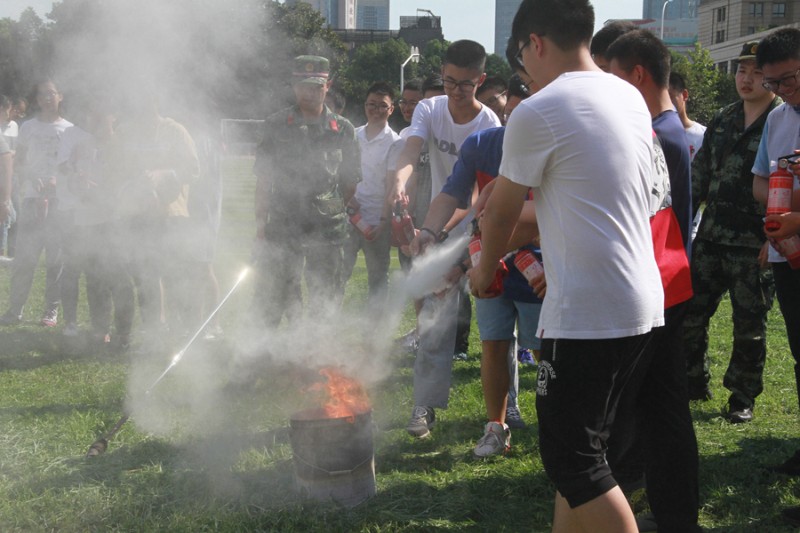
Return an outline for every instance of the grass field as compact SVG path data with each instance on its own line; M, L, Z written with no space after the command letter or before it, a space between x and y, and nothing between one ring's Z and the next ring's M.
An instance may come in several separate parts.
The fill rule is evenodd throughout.
M114 439L105 455L86 460L87 447L121 417L129 383L142 368L160 370L170 362L168 353L113 355L90 347L64 343L59 329L47 332L35 324L43 297L43 276L37 277L23 326L0 330L0 532L168 531L173 532L314 531L548 531L554 490L543 472L537 446L534 401L535 374L529 366L521 369L520 404L530 428L513 432L511 455L486 461L472 460L472 446L483 430L484 416L479 375L479 342L473 326L469 361L455 363L450 409L437 412L439 419L430 439L415 441L403 430L411 409L411 355L395 354L386 359L388 378L371 388L375 424L377 496L352 510L301 500L294 492L288 416L298 406L299 372L286 366L254 366L244 377L232 362L236 344L232 338L188 353L150 400L158 418L141 409ZM691 405L700 448L701 524L710 532L791 532L777 517L781 507L800 504L798 481L764 471L763 466L780 462L800 446L797 397L783 323L776 308L770 315L765 391L759 398L753 423L733 427L718 415L728 395L720 385L731 348L730 305L724 301L710 331L714 400ZM216 270L225 291L248 259L253 226L251 213L253 182L246 159L226 162L225 213ZM222 326L231 333L245 312L252 291L246 284L223 311ZM365 297L366 274L362 259L348 288L345 306L358 307ZM0 306L7 300L8 273L0 270ZM407 309L396 333L406 331L413 322ZM88 320L84 302L79 310L85 326ZM200 370L189 375L183 367Z

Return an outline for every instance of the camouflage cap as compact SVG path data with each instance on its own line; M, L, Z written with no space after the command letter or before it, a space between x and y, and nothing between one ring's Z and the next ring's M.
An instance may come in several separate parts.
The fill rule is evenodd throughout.
M329 70L329 61L326 57L307 55L294 57L293 76L293 83L309 83L323 85L328 82Z
M756 52L758 47L759 41L749 41L744 44L741 52L738 58L738 61L751 60L756 60Z

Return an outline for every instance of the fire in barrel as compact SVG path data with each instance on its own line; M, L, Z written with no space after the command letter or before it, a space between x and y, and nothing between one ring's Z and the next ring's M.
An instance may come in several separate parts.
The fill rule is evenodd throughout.
M322 407L303 410L290 417L290 433L297 490L302 494L313 499L324 501L332 500L345 507L354 507L376 494L374 459L373 429L370 404L366 393L359 383L330 366L319 370L326 380L311 387L311 392L321 392L326 399Z

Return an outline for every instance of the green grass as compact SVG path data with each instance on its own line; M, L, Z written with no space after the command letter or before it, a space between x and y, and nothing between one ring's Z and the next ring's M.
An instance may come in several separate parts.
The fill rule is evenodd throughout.
M479 343L474 326L469 361L455 363L450 409L438 412L439 421L430 439L416 442L403 430L411 408L411 356L395 354L386 359L389 377L372 387L376 444L377 496L351 511L300 499L293 491L293 469L287 417L310 395L298 393L308 381L308 374L290 365L260 365L242 375L242 368L232 363L237 347L230 339L209 349L191 351L110 444L107 454L94 459L83 458L89 445L121 417L125 400L141 396L141 387L128 388L129 378L144 383L168 363L168 356L112 355L83 345L65 345L59 331L45 331L33 324L42 303L43 277L38 274L23 326L0 330L0 531L174 531L179 532L224 531L547 531L550 525L553 489L543 472L537 445L534 405L535 376L528 366L521 370L520 405L531 428L514 432L510 456L486 461L473 461L470 452L485 423L479 376ZM761 467L781 461L800 446L797 397L783 323L777 309L771 312L765 391L759 398L753 423L731 427L718 414L728 395L720 384L731 348L730 305L724 301L710 329L714 401L692 404L701 457L701 523L707 530L721 532L792 531L778 519L780 507L800 504L797 481L766 472ZM225 291L248 258L253 229L251 210L253 185L246 160L227 161L225 211L216 272ZM250 296L244 288L223 311L222 324L230 332L245 312ZM348 288L346 306L359 308L365 297L365 268L361 259ZM7 299L8 272L0 270L0 303ZM414 321L408 308L396 333L406 331ZM80 309L82 323L88 322L84 302ZM186 369L199 370L188 380Z

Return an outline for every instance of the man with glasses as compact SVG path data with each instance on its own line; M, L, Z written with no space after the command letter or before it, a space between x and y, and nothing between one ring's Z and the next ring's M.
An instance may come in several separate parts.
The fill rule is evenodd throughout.
M496 114L503 124L505 124L504 111L507 100L507 93L508 87L505 81L501 77L494 76L486 79L482 85L478 89L476 93L476 99L492 110Z
M485 49L477 41L461 40L451 44L446 51L443 63L442 74L445 95L423 100L417 105L405 145L398 158L394 186L389 198L391 203L398 201L408 203L407 184L418 162L423 146L427 143L430 156L432 193L438 194L453 169L462 143L471 133L500 125L498 117L475 98L476 91L485 79L484 69L486 57ZM463 284L460 280L450 288L443 297L430 296L425 299L419 318L419 346L414 371L414 406L407 430L411 435L422 438L428 436L435 420L434 407L446 408L448 403L453 358L456 336L458 307L460 298L469 298L462 292ZM458 225L445 225L458 235L465 232L468 220L462 220ZM465 218L463 211L455 216Z
M763 83L784 100L784 104L773 110L767 118L753 168L753 195L762 205L767 203L770 163L790 154L796 154L800 146L800 63L800 30L793 28L784 28L771 33L760 42L755 53L758 66L763 71ZM769 256L775 283L775 290L786 327L789 347L795 362L796 383L800 392L800 270L792 269L778 250L770 246ZM800 475L800 449L793 456L772 470L790 475ZM792 211L800 211L800 181L797 176L800 171L800 165L793 163L789 169L794 175ZM800 524L800 508L785 509L782 516L795 525ZM780 221L782 231L780 237L791 237L790 224Z
M763 85L763 73L756 63L757 40L743 44L735 76L736 91L741 99L720 110L708 125L702 144L692 163L693 213L697 212L703 201L706 206L694 241L691 269L695 297L690 301L684 324L684 334L690 400L706 401L712 398L707 350L709 322L726 291L730 294L733 322L733 349L722 384L731 392L724 415L731 424L752 421L755 400L764 387L762 377L766 356L766 323L773 296L771 273L763 268L767 247L763 229L764 207L752 198L752 169L767 117L782 101Z
M394 90L387 82L377 82L368 89L365 104L367 124L356 129L356 137L360 146L362 179L357 186L355 194L348 204L350 212L359 214L362 221L373 228L368 236L351 224L348 229L349 234L344 246L344 259L342 281L342 289L351 275L359 250L363 250L367 267L369 308L372 313L380 313L388 285L388 275L391 243L390 210L386 200L388 177L388 154L394 143L400 138L388 125L388 119L393 111Z
M625 387L638 388L638 362L645 357L653 328L663 325L663 289L654 256L649 219L650 192L653 181L653 139L650 113L640 93L626 82L602 72L593 62L589 49L594 26L594 10L588 0L523 0L511 26L525 70L542 89L517 107L507 126L498 181L483 213L481 262L469 272L473 294L484 297L518 220L526 192L532 187L548 285L537 328L543 346L537 382L537 409L540 451L545 471L556 486L553 531L638 532L634 516L605 459L606 443L615 420L618 401Z

